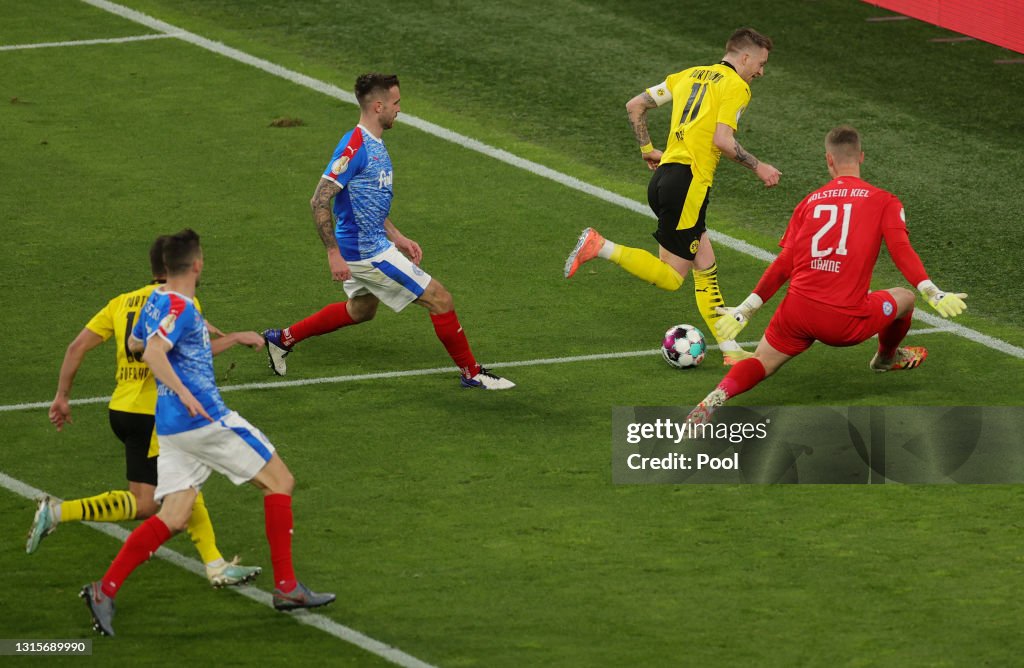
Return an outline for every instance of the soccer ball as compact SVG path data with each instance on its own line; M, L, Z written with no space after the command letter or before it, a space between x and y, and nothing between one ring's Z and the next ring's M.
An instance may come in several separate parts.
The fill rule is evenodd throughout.
M697 366L703 361L706 351L706 343L702 332L693 326L686 324L680 324L670 328L665 334L662 343L661 352L666 362L672 367L682 369L693 368Z

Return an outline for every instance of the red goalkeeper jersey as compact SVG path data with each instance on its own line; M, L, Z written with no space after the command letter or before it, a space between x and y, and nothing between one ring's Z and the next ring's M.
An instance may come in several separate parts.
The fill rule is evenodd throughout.
M783 252L762 279L756 291L765 301L789 277L791 292L845 311L858 312L870 289L871 276L883 238L897 267L908 281L914 286L928 277L919 257L910 245L902 202L897 197L856 177L841 176L810 194L798 205L780 242Z

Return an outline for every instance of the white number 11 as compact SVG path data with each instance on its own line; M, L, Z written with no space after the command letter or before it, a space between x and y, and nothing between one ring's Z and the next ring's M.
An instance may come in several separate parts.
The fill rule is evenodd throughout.
M813 237L811 251L812 257L818 258L827 256L833 252L833 248L819 249L819 240L835 225L838 215L838 206L831 204L820 204L815 207L813 217L821 220L823 213L828 213L829 218ZM843 208L843 216L841 234L838 246L835 250L836 255L847 255L847 249L846 244L848 235L850 218L852 207L852 203L844 203Z

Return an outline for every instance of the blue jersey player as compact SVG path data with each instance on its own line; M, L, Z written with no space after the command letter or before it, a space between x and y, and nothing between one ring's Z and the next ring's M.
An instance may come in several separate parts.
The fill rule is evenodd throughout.
M334 594L314 593L296 580L292 564L291 539L293 525L291 499L295 480L269 440L241 416L226 407L215 384L212 354L235 343L260 347L264 339L256 332L239 332L217 340L213 347L201 313L195 308L195 288L204 264L198 235L189 229L165 238L163 253L168 276L166 284L151 294L128 342L134 353L144 349L143 357L157 381L156 428L160 449L155 497L161 505L159 512L135 528L102 579L84 586L82 593L93 617L95 629L113 636L114 599L126 578L167 540L187 526L198 491L214 469L238 485L248 481L263 491L266 529L275 579L274 606L280 610L318 607L334 601Z
M381 301L397 313L413 302L428 309L437 336L460 371L462 387L496 390L513 388L515 384L488 371L477 363L454 309L451 294L419 266L423 254L419 245L402 234L388 218L393 194L393 166L381 135L392 127L400 109L399 80L395 75L365 74L356 79L355 94L360 106L360 123L342 137L319 180L311 204L318 232L327 250L328 262L333 279L342 282L349 301L334 303L284 329L264 330L271 367L277 375L286 375L286 357L298 341L373 319Z

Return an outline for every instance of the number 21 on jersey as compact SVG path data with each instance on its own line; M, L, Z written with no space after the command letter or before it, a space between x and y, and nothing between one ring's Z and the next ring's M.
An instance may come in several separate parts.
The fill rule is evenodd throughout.
M832 204L820 204L815 207L813 214L813 219L822 220L827 214L828 219L812 237L811 254L812 258L819 258L827 256L835 252L836 255L847 255L847 242L852 206L851 202L842 204L843 214L841 225L841 234L837 247L820 248L822 238L836 225L839 214L839 206Z

